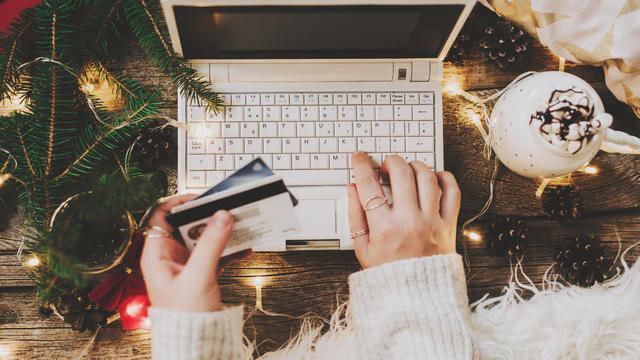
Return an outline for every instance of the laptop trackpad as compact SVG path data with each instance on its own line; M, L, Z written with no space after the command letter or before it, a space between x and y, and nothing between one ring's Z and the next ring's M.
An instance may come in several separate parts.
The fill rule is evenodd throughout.
M332 238L337 239L336 208L336 200L320 199L301 199L299 204L295 208L301 228L301 232L295 236L296 238L309 239Z

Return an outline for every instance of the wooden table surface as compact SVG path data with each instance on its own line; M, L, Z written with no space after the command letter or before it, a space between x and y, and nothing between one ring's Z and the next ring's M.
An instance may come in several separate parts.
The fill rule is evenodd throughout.
M636 191L640 182L640 158L636 156L599 153L592 162L601 170L598 175L575 174L573 179L582 192L586 215L576 224L563 224L546 218L534 193L540 181L519 177L502 166L496 185L496 197L487 214L471 227L483 234L491 218L496 215L516 215L524 217L529 229L529 243L523 265L526 273L538 284L544 272L552 263L552 253L563 237L581 233L595 234L610 245L610 256L614 256L620 239L623 249L640 239L640 192ZM298 316L308 313L327 318L348 295L347 277L360 268L352 251L323 251L319 252L261 253L228 266L220 280L223 299L227 305L245 304L250 308L255 302L255 289L251 279L258 275L264 277L263 296L264 308L270 311ZM0 359L71 358L78 356L93 334L75 332L65 323L54 317L39 320L35 290L15 256L20 240L21 216L14 214L0 214L0 292ZM482 157L483 141L467 115L477 107L459 97L444 93L444 132L445 168L456 175L462 190L462 208L459 220L460 224L479 210L487 199L489 179L494 165ZM463 88L483 97L493 93L506 85L521 72L557 70L558 59L538 43L527 52L525 61L512 70L504 71L473 53L461 64L453 65L445 62L445 82L459 81ZM509 263L506 259L490 255L482 242L469 242L467 246L471 265L467 275L470 303L488 293L496 296L506 284L510 273ZM150 336L148 331L123 331L118 321L100 331L86 358L99 359L150 358ZM615 116L615 127L640 136L640 121L627 106L617 101L605 86L602 69L597 67L567 64L566 71L581 77L593 85L603 99L606 109ZM263 351L277 348L299 329L301 321L257 314L246 323L246 335L260 343ZM162 92L166 115L176 117L176 88L148 62L138 47L132 43L124 67L138 79ZM458 250L462 251L462 236L458 233ZM628 257L633 260L640 252L632 251Z

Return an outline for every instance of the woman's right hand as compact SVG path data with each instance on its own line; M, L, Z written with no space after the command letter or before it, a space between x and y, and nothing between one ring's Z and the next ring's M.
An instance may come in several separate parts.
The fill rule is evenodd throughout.
M453 175L448 172L433 172L423 162L412 161L408 164L399 156L388 156L382 164L381 171L389 177L393 199L393 205L386 204L370 210L364 209L368 200L375 196L385 195L368 155L362 152L357 152L352 155L353 170L355 174L356 183L348 185L349 209L349 221L352 234L368 229L368 233L353 237L356 255L363 268L371 267L398 260L455 252L457 218L460 206L460 191ZM382 199L377 198L369 202L369 208L381 204Z

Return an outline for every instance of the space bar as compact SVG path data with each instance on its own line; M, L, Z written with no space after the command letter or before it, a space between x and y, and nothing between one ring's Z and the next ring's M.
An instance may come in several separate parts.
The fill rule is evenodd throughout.
M344 185L348 183L348 170L275 170L275 175L282 175L285 185Z

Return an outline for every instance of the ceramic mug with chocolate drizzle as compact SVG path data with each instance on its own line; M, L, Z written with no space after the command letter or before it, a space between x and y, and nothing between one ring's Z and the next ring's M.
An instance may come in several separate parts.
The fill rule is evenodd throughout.
M565 175L583 167L601 150L610 152L633 153L640 154L640 139L619 131L610 129L613 119L611 115L605 112L601 99L590 85L578 77L564 72L541 72L525 77L508 88L495 104L489 122L491 146L502 163L516 173L530 178L541 177L550 178Z

